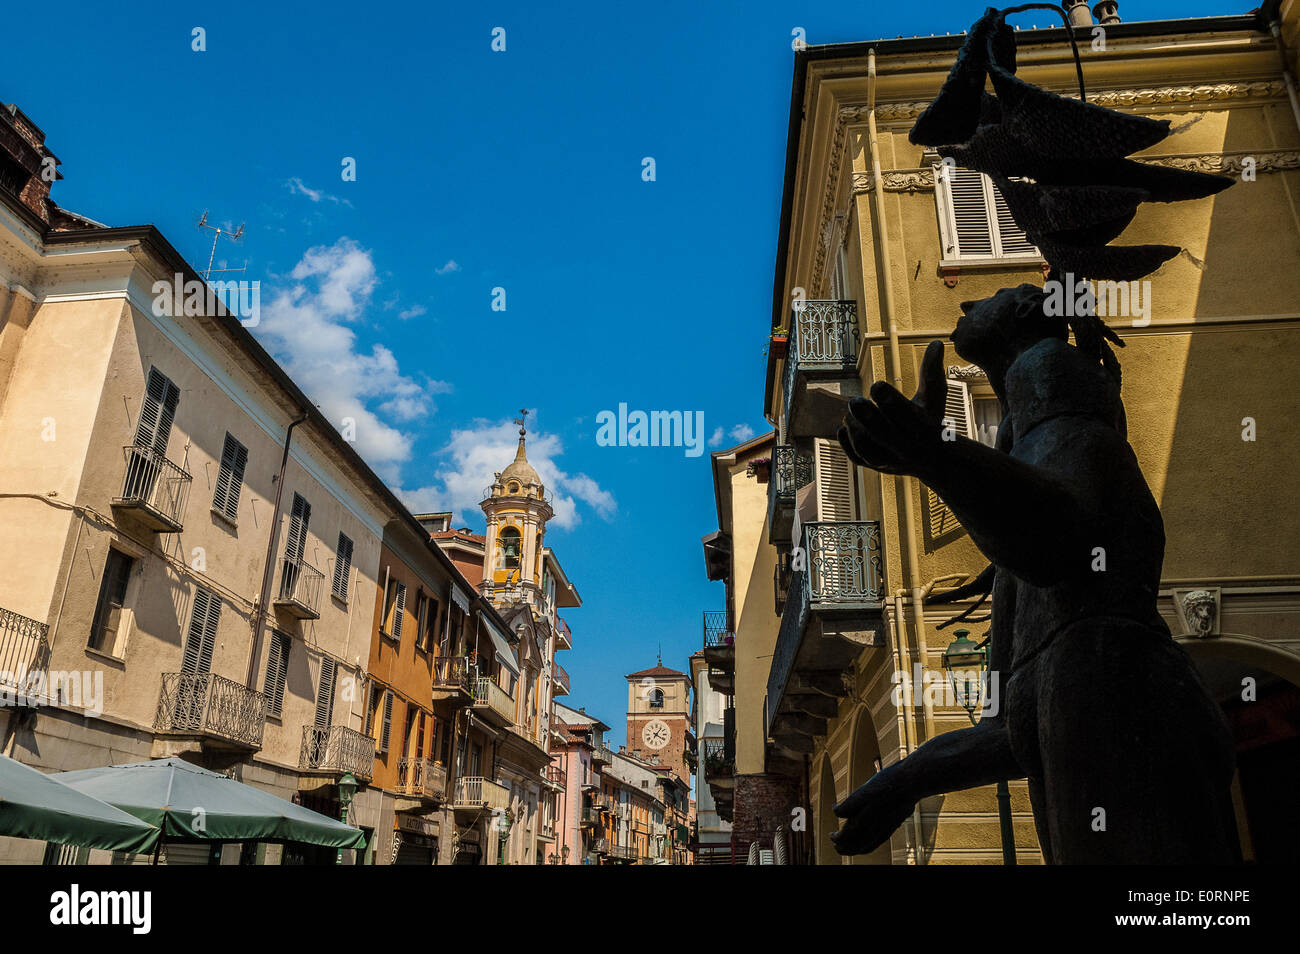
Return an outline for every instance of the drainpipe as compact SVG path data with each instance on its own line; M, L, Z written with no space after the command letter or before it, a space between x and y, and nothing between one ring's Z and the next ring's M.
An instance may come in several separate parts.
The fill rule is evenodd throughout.
M259 656L262 627L266 618L266 608L270 599L275 553L278 540L278 521L287 464L294 429L308 419L307 413L303 412L301 417L292 421L287 428L279 473L276 479L276 491L274 507L271 517L271 526L264 565L263 578L259 601L253 613L251 647L246 680L247 689L255 690L257 661Z
M1269 26L1270 31L1276 43L1281 63L1281 71L1297 126L1300 130L1300 94L1297 90L1297 80L1290 67L1287 57L1287 50L1282 38L1279 21L1274 19Z
M873 186L872 197L877 224L875 240L879 270L881 274L883 322L888 331L890 370L893 386L901 391L903 386L898 330L896 322L890 251L884 201L884 192L876 117L876 54L872 48L868 53L868 126ZM908 583L911 587L917 650L924 671L928 651L921 609L923 596L921 587L915 512L912 496L915 482L911 477L898 477L903 493L903 523L906 540L906 559ZM932 712L924 705L925 736L930 739L934 734Z

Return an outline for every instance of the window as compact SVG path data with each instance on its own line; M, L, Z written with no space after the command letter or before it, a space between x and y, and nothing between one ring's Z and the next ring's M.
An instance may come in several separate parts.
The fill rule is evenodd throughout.
M267 709L269 714L278 717L282 715L284 691L287 679L288 660L290 655L291 637L287 634L278 630L272 630L264 684L264 693L267 699Z
M432 597L420 590L417 594L417 608L416 612L417 628L416 647L425 651L431 650L434 644L436 635L438 615L440 607L437 599Z
M662 690L657 688L652 691L649 704L651 708L663 708L664 704L664 694Z
M232 522L237 522L239 500L247 459L247 448L227 432L225 439L212 506L214 510Z
M942 261L947 262L1014 259L1039 260L1042 255L1015 223L1003 196L989 177L975 171L950 164L936 163L934 167L936 188L935 193L941 235Z
M195 593L189 629L185 645L182 666L182 673L194 675L206 674L210 672L222 604L220 599L213 593L199 586Z
M501 530L499 543L501 566L506 569L516 569L520 566L521 556L521 535L519 530L513 527L507 527Z
M114 549L110 549L101 580L100 590L88 644L89 648L119 657L123 654L125 638L128 627L124 625L129 617L129 611L125 609L125 597L130 574L135 564L135 559Z
M335 692L336 660L325 656L322 661L317 693L315 713L315 727L323 729L332 725L332 716Z
M166 375L151 366L137 424L136 446L151 449L161 456L165 456L179 398L179 388Z
M303 559L311 513L311 506L301 495L294 493L289 532L286 544L281 579L281 597L289 598L296 595L296 585L301 572L300 565Z
M404 582L390 579L386 590L382 632L399 643L401 639L405 609L407 588Z
M340 531L338 538L332 588L333 595L339 599L346 602L348 598L350 572L353 553L353 541Z

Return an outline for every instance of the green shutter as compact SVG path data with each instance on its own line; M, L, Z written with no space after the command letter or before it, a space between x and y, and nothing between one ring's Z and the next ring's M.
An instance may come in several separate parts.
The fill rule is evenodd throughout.
M195 593L190 624L183 657L182 671L187 674L206 674L210 672L222 604L218 596L199 586Z
M332 714L334 698L336 667L336 660L325 656L322 662L316 702L315 723L316 728L328 728L332 723Z
M247 460L247 449L228 432L225 439L213 501L213 507L232 521L237 520L239 499Z

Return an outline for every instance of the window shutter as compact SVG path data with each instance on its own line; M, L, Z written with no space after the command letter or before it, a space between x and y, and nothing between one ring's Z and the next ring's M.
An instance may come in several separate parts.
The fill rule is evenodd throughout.
M325 656L322 660L315 713L315 727L320 728L328 728L332 723L336 668L336 660Z
M210 672L222 604L219 598L200 586L195 593L189 629L182 664L182 672L189 674L206 674Z
M378 750L386 753L389 747L391 732L394 696L391 690L386 690L384 695L382 723Z
M302 561L311 513L310 504L301 496L295 493L294 497L289 534L285 554L285 559L295 562Z
M392 629L393 638L400 642L402 632L407 588L405 583L398 581L396 585L396 596L394 604L394 615Z
M137 425L135 446L151 448L160 455L165 455L179 399L179 388L166 376L151 366Z
M344 534L339 533L333 582L333 593L342 600L346 600L348 596L350 570L353 553L353 541Z
M281 716L283 707L283 698L287 677L288 660L291 644L289 635L273 629L267 664L264 691L268 701L268 712L276 716Z
M822 521L853 521L853 484L851 464L841 447L834 441L819 438L815 442L815 458L817 499L817 520Z
M974 439L973 408L968 385L964 381L947 379L944 426L951 424L957 435Z
M1003 256L1036 254L1038 250L1027 238L1023 230L1016 224L1003 195L992 181L988 179L994 205L998 245L998 254Z
M239 498L247 459L247 449L228 432L225 439L213 502L213 507L233 521L237 519Z
M976 171L959 167L947 166L947 182L952 228L952 239L956 247L946 251L946 257L962 257L993 256L994 250L987 206L984 176Z

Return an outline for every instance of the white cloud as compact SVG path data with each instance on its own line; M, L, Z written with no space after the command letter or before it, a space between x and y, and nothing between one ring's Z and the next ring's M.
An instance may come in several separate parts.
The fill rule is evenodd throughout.
M716 447L720 445L724 438L724 431L722 427L716 427L708 441L708 445L711 447Z
M381 343L361 351L351 324L357 321L367 307L378 280L371 253L344 236L332 245L310 248L289 275L292 283L276 290L268 305L264 306L256 332L303 390L317 403L329 421L343 432L345 418L355 422L355 448L385 480L397 481L401 464L411 456L411 438L379 416L408 422L430 412L429 390L402 374L395 355ZM377 403L379 414L370 408Z
M755 432L753 428L749 424L743 423L732 428L730 432L731 437L738 442L744 442L752 438Z
M332 195L321 190L313 189L305 184L300 177L292 177L286 183L290 193L306 196L312 203L318 203L324 198L336 204L342 204L352 208L352 203L348 200Z
M461 266L454 260L449 260L442 266L435 269L435 273L439 275L444 275L461 271Z
M426 314L427 310L424 306L419 305L415 305L398 312L399 319L406 320Z
M400 499L415 512L453 512L458 525L481 520L479 504L495 476L513 460L518 444L518 427L510 421L493 422L479 421L473 427L453 430L447 445L441 452L450 462L437 473L438 483L407 490L395 490ZM609 520L617 513L617 503L612 495L586 474L568 474L559 468L557 461L564 451L559 436L538 431L528 433L527 458L553 496L553 525L567 529L580 524L579 501L592 509L602 519Z

